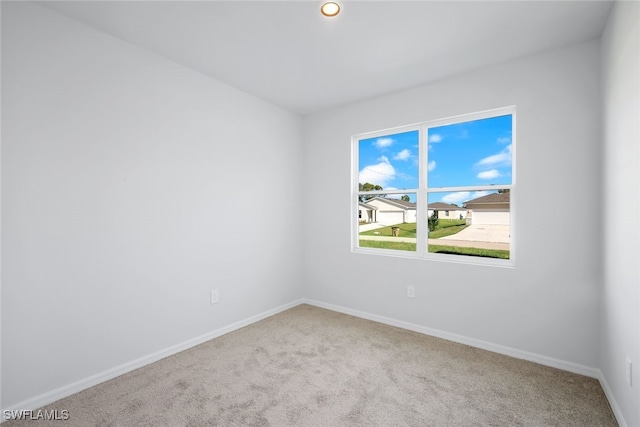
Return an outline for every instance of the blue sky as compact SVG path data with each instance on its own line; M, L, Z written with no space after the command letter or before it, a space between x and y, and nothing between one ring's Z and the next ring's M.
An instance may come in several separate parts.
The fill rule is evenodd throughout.
M511 147L512 115L506 115L484 119L431 128L428 132L428 179L429 188L482 185L511 185ZM361 183L367 182L379 185L386 189L414 189L418 187L418 130L359 141L359 175ZM440 201L459 204L490 192L430 193L429 203Z

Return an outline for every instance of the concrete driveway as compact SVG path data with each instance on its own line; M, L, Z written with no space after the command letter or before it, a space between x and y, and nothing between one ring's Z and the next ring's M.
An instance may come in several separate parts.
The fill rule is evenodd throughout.
M363 232L377 229L386 227L390 225L396 225L394 224L390 224L388 225L380 223L368 223L370 224L365 224L359 225L359 232Z
M437 239L429 239L429 245L439 245L493 249L506 250L510 250L510 227L498 225L471 225L458 233ZM362 240L392 241L399 242L405 242L416 243L416 238L406 238L386 236L365 236L363 235L358 237ZM377 223L360 226L360 232L374 229L386 226L378 223Z
M439 240L477 241L478 242L510 243L510 226L506 225L477 225L473 224L463 230L453 235L440 238Z

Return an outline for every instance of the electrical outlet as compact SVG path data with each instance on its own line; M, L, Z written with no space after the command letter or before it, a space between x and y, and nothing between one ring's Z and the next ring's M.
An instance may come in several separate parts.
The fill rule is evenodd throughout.
M415 298L415 286L411 285L408 285L407 288L407 297L410 298Z
M219 301L219 292L216 288L215 290L211 290L210 299L210 303L213 304L217 304Z
M629 386L632 386L632 363L629 357L626 357L625 361L626 373L627 381Z

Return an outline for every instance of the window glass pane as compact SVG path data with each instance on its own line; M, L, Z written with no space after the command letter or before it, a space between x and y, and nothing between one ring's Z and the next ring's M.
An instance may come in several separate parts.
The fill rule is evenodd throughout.
M429 230L428 251L434 253L440 253L509 259L510 255L511 230L510 225L510 192L506 188L498 191L452 192L428 192L428 224Z
M364 247L408 251L416 251L417 218L416 211L416 193L409 193L385 196L360 195L358 203L358 219L359 247Z
M428 188L482 185L508 185L512 183L512 156L511 151L512 129L512 115L495 117L430 128L427 133L428 149L427 158Z
M418 157L419 135L418 130L373 138L360 140L358 148L359 191L374 191L394 189L418 189Z

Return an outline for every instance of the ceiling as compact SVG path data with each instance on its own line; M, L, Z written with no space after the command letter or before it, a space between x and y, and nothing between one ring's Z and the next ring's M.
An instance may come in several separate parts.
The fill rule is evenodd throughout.
M554 48L597 38L601 35L613 1L478 1L370 1L342 0L342 13L335 18L325 18L319 13L320 1L235 1L49 1L38 3L88 25L170 59L258 97L302 115L408 88L471 70Z

